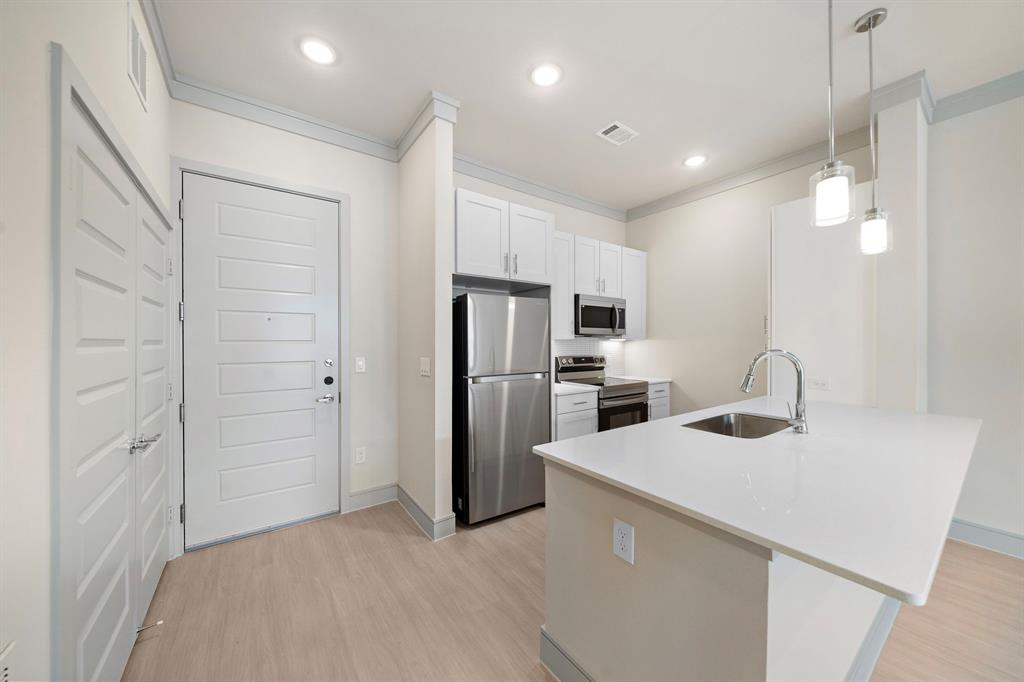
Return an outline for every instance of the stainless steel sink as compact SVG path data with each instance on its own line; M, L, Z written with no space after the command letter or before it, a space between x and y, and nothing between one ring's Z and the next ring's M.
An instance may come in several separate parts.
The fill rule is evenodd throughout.
M745 413L727 413L684 424L683 427L739 438L752 439L761 438L791 427L788 419L770 417Z

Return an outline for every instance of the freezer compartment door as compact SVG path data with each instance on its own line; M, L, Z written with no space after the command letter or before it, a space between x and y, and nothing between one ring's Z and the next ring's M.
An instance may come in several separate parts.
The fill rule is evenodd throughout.
M545 492L543 463L541 457L532 452L533 447L550 441L549 381L546 372L515 377L468 380L468 476L469 522L473 523L542 502Z
M550 359L549 344L549 304L547 299L487 294L467 294L467 377L548 371Z

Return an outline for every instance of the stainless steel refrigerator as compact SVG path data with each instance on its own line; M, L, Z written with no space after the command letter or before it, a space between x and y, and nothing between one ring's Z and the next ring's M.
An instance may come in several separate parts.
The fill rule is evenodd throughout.
M455 297L453 316L453 508L458 519L467 523L474 523L544 502L544 470L541 458L532 452L533 446L550 441L549 328L549 304L546 298L498 294L470 293Z

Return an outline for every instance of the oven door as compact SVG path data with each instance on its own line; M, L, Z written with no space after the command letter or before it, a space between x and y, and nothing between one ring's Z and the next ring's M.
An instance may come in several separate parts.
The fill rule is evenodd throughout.
M601 297L595 297L576 294L575 299L575 334L581 336L621 336L625 334L626 320L625 300Z
M606 399L600 400L598 413L599 421L599 432L648 421L648 399L646 394L639 395L619 398Z

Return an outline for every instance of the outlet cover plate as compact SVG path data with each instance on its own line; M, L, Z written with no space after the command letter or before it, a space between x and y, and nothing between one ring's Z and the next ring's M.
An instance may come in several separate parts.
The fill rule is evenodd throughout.
M427 377L431 377L430 362L430 357L419 357L419 372L420 376Z
M635 564L634 557L634 552L635 530L633 526L616 518L613 523L613 553L631 565Z
M361 356L355 358L355 373L366 373L366 358Z

